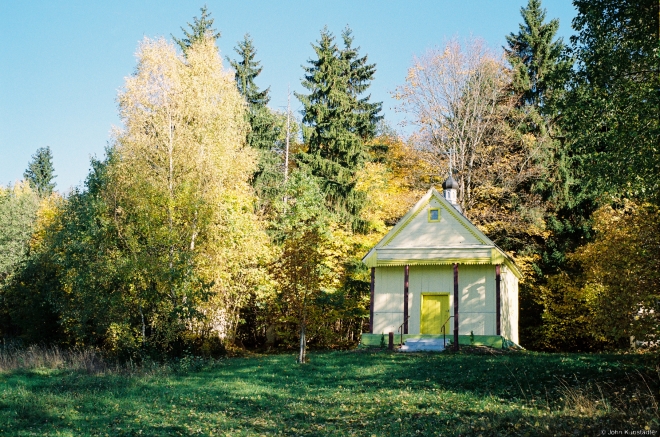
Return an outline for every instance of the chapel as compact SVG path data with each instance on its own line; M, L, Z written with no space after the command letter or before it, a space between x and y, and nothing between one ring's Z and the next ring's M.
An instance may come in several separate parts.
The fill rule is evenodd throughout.
M404 340L424 338L450 339L454 345L475 343L501 347L511 343L518 344L518 282L522 274L511 257L495 244L463 215L457 201L457 182L450 176L443 184L443 194L432 187L417 203L362 260L371 270L370 305L370 333L362 334L363 345L379 345L383 335L393 333Z

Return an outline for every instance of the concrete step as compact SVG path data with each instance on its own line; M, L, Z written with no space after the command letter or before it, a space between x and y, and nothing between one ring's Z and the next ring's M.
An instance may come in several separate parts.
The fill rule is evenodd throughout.
M402 352L431 351L443 351L445 348L442 339L407 339L404 344L399 350Z

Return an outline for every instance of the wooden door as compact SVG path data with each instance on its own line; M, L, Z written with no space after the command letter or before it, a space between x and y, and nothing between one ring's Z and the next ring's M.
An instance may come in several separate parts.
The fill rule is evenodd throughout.
M442 334L442 323L445 322L445 332L449 334L448 330L449 326L448 320L449 314L449 295L423 295L422 298L421 321L420 332L422 334Z

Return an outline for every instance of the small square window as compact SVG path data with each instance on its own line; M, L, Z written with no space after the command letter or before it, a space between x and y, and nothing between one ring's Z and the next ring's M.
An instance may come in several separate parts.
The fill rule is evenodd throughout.
M430 209L429 210L429 216L428 218L429 222L436 222L440 221L440 212L438 208L432 208Z

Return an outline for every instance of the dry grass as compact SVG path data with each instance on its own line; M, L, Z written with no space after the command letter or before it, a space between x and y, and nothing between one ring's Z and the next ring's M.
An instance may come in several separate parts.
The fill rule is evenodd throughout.
M91 373L98 373L106 370L108 366L98 351L92 349L74 350L66 350L56 347L35 346L35 345L24 348L10 345L0 347L0 372L4 372L23 369L58 369L81 370Z
M564 403L564 409L582 414L593 416L601 414L653 417L658 421L660 417L659 403L660 393L655 393L644 375L638 371L634 373L626 373L624 378L616 383L607 382L603 383L590 383L582 384L578 381L568 381L557 377L560 386L558 390ZM658 376L657 381L652 381L652 385L657 386L660 379L660 365L655 368Z
M596 415L602 412L609 413L613 410L610 403L605 397L602 389L599 384L590 384L584 387L579 386L570 386L566 380L559 379L559 392L564 402L564 408L568 410L572 410L583 414Z

